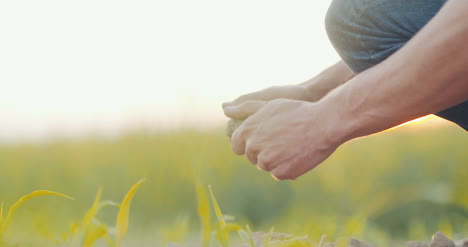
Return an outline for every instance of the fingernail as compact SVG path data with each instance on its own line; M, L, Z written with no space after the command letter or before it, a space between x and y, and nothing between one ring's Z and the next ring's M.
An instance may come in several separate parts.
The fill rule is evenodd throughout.
M272 173L271 176L274 180L279 181L281 181L277 178L276 178Z

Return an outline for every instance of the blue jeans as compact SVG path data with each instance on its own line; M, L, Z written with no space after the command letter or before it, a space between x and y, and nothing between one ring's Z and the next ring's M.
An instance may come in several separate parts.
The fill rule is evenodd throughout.
M435 16L447 0L333 0L326 17L326 29L330 40L340 56L352 71L357 74L383 61L406 44L429 20ZM453 122L457 124L468 131L468 101L435 114L441 117Z

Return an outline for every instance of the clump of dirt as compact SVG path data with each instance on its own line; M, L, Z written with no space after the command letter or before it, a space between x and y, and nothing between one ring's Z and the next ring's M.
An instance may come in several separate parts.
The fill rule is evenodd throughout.
M298 238L294 238L292 235L279 233L254 233L252 237L253 237L254 247L265 247L265 241L268 237L268 246L317 246L306 236ZM432 236L432 241L428 242L408 241L406 243L406 247L468 247L468 239L463 240L455 242L449 239L447 236L440 232L438 232ZM339 246L348 247L375 247L375 245L353 238L343 243L343 240L339 240L334 242L324 242L325 236L323 236L317 247L341 247ZM239 247L248 247L251 245L245 244Z
M232 135L237 128L242 124L244 120L234 119L230 119L227 124L226 133L226 134L228 137L232 137Z
M431 242L424 242L410 241L406 242L406 247L468 247L468 239L463 240L455 242L449 239L447 236L440 232L437 232L437 233L433 235L432 240Z
M273 232L269 233L256 232L252 234L253 247L265 247L266 241L268 247L314 247L312 246L321 247L375 247L375 245L353 238L347 239L343 238L334 242L325 242L326 235L323 235L319 243L314 242L307 236L299 237L295 237L289 234ZM406 247L468 247L468 238L466 239L455 242L451 240L441 232L438 232L432 236L432 241L427 242L411 241L406 241ZM169 243L166 247L178 247L187 246L173 243ZM235 246L239 247L252 247L247 243ZM187 245L190 246L199 246L197 245Z

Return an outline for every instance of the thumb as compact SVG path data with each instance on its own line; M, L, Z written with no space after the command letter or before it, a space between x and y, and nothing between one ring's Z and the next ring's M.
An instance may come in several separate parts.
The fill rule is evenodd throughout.
M262 107L268 102L266 101L246 101L238 105L226 107L224 108L224 112L227 117L235 119L241 119L239 120L245 119L250 116L256 113Z

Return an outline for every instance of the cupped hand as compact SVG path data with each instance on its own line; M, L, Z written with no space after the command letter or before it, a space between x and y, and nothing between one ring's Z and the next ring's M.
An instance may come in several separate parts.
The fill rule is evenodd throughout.
M284 86L275 86L271 87L255 92L243 95L231 102L227 102L223 104L223 108L225 115L230 118L237 119L244 119L253 114L255 110L267 103L269 101L277 99L288 99L302 101L314 101L319 99L318 95L311 93L305 86L301 85L288 85Z
M244 154L250 162L257 165L259 169L271 172L273 177L280 180L295 179L313 168L330 156L341 143L337 133L333 133L334 127L338 122L335 115L326 111L317 103L283 99L279 99L249 107L248 112L253 114L232 134L231 145L234 152L239 155Z

